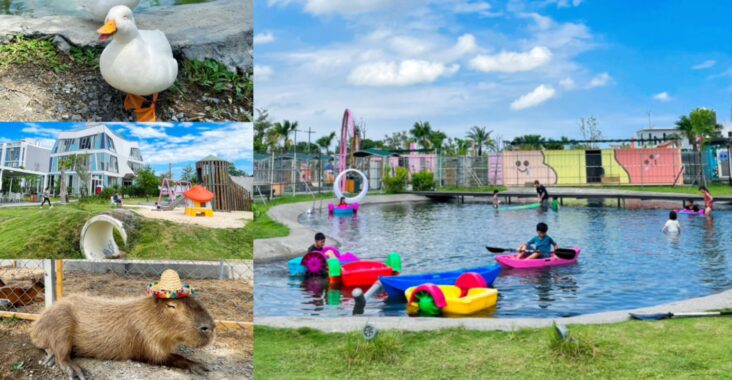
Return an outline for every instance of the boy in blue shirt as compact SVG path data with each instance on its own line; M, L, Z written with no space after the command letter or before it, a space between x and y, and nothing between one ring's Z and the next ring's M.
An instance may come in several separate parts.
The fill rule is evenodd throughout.
M518 249L519 253L517 259L523 259L549 258L553 252L557 249L558 245L552 238L547 235L548 227L546 223L538 223L536 228L537 230L537 236L534 237ZM535 252L527 252L527 250L532 250Z

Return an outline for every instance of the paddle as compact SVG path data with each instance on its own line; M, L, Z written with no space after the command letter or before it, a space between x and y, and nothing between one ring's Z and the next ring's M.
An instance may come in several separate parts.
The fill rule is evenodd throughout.
M697 312L675 313L668 312L668 313L645 314L629 313L631 319L640 320L660 320L673 318L694 317L726 316L732 315L732 311L722 311L720 312Z
M554 253L557 257L567 260L571 260L575 258L576 251L572 249L562 248L557 248ZM492 247L486 246L485 248L489 251L493 253L519 253L518 249L510 248L504 248ZM535 250L525 250L525 252L530 254L536 252Z

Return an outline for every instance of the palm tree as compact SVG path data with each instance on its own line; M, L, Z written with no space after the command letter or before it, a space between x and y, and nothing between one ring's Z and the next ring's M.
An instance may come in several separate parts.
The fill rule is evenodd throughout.
M720 136L723 126L717 123L716 114L714 110L703 108L696 108L690 112L689 116L681 116L676 123L677 128L684 136L688 138L690 143L695 151L699 150L699 143L704 143L707 139Z
M482 157L483 146L488 147L489 149L495 145L491 138L491 133L494 131L487 131L486 127L482 127L474 126L470 130L466 135L467 138L473 142L478 149L478 155Z
M682 115L675 123L676 127L681 135L687 138L690 145L694 146L694 150L696 150L695 138L696 138L694 129L690 119L686 115Z
M539 135L524 135L516 137L512 140L511 145L520 150L539 150L543 147L545 142L545 138Z
M297 129L298 123L297 121L291 123L289 120L285 120L282 122L278 122L274 124L273 130L277 135L283 142L283 152L288 152L291 142L289 138L290 133L293 132Z
M440 131L432 131L429 137L430 145L439 152L443 147L444 143L447 138L446 134L444 132Z
M329 153L329 148L332 144L333 140L335 139L336 133L337 132L331 132L330 134L320 137L317 141L316 139L316 144L320 147L325 150L325 154L328 155Z
M416 143L420 145L424 149L429 149L431 146L431 141L430 137L433 132L431 126L429 122L415 122L410 132Z

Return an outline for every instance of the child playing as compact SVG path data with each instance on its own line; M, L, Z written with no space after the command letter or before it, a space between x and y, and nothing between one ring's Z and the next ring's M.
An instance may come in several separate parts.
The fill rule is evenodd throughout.
M538 223L536 227L537 235L517 249L519 252L518 259L525 259L548 258L557 249L558 245L552 238L547 235L548 227L546 223ZM526 251L528 250L533 250L533 253Z
M498 198L499 191L498 190L494 190L493 193L492 203L494 207L495 208L499 208L500 203L499 196Z
M338 205L339 207L342 206L348 206L348 204L345 199L345 197L341 197Z
M704 195L705 211L705 215L710 215L713 209L713 204L714 200L712 196L708 190L705 186L701 186L697 189Z
M690 200L687 200L684 206L684 209L687 210L693 210L694 206L695 207L693 199L688 199Z
M324 234L320 232L319 232L315 234L314 241L315 239L314 244L309 247L307 251L308 252L318 251L318 252L322 251L322 250L325 245L326 238Z
M663 232L666 233L676 234L681 232L681 227L677 219L677 213L674 211L670 211L669 215L669 219L666 223L662 229Z

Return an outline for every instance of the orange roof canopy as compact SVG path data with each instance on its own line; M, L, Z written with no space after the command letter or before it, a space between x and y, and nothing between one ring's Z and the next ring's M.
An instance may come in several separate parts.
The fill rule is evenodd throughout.
M183 193L186 198L196 202L207 202L213 199L215 195L200 185L196 185L191 188Z

